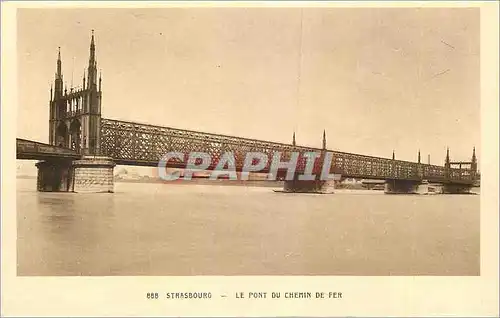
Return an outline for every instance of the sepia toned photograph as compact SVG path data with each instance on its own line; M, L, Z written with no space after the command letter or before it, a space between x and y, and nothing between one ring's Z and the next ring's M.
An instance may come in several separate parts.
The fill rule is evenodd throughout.
M168 8L21 8L17 10L17 48L16 215L16 270L18 276L481 276L480 242L481 146L480 9L472 7L381 8L369 7L172 7Z

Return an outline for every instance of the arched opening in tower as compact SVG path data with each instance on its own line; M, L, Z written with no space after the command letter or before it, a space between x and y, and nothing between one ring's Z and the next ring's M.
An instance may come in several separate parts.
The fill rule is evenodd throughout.
M71 149L75 150L76 152L80 152L82 145L81 140L82 140L81 136L82 134L80 121L77 119L75 119L71 122L70 127L70 143Z
M68 130L66 124L63 122L61 122L58 126L56 130L56 137L55 135L56 145L59 147L63 147L68 148Z

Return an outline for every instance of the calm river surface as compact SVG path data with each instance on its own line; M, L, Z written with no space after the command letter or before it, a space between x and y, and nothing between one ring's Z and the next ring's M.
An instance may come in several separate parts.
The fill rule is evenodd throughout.
M298 275L479 275L479 245L480 195L386 195L377 191L357 191L339 190L333 195L287 194L273 192L271 188L261 187L115 183L115 194L36 193L36 179L17 179L18 275Z

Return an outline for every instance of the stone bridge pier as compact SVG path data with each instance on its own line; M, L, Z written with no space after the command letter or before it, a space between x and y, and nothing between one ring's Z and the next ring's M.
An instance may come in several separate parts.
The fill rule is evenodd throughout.
M113 172L115 164L111 158L98 156L85 156L79 160L75 160L72 164L74 171L74 187L73 192L82 193L114 193L114 177Z
M470 191L472 187L472 185L457 184L452 183L442 184L442 193L445 194L468 194L472 193Z
M51 159L37 162L36 167L38 168L37 179L37 190L43 192L73 192L73 185L74 177L73 173L72 160Z
M421 183L420 181L408 180L388 179L385 183L385 188L384 192L387 194L418 194L419 192L419 186Z
M330 194L334 193L334 180L320 180L318 175L315 180L300 180L300 174L295 174L293 180L285 180L283 188L283 192L292 193L311 193L326 194Z
M114 179L113 172L115 164L111 158L94 156L85 156L78 160L47 160L38 162L36 165L38 169L37 182L37 190L43 192L65 192L88 193L110 193L114 192Z

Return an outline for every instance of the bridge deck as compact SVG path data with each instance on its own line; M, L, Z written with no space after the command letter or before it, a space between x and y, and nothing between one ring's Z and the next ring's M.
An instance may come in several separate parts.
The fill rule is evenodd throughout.
M33 160L62 159L77 159L81 157L78 153L71 149L59 147L52 145L29 140L24 139L16 138L16 159Z

